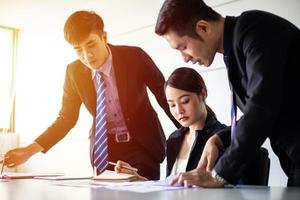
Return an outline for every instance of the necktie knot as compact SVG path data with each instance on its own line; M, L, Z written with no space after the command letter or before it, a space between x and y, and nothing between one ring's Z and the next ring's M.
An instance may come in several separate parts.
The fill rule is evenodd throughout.
M96 78L97 84L98 86L100 82L104 82L104 75L100 70L96 70Z

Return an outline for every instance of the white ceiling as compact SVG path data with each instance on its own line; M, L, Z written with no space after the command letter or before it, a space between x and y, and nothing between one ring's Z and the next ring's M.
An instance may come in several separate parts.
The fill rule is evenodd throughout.
M105 28L108 33L108 41L114 44L126 44L139 46L145 49L157 63L168 66L172 62L176 62L179 66L184 64L180 56L174 51L160 38L153 34L153 28L160 8L164 0L0 0L0 25L15 27L21 30L26 37L28 42L24 46L27 52L28 47L37 49L54 48L56 53L56 57L60 55L59 50L68 47L63 38L63 26L68 16L75 11L80 10L94 10L103 17L105 24ZM229 15L239 15L242 11L252 9L259 9L273 12L288 19L300 28L300 22L298 13L300 9L300 0L204 0L207 4L211 6L224 16ZM163 56L172 58L173 54L175 58L170 59L161 59ZM63 60L67 60L65 50ZM217 63L222 62L222 59L217 58ZM73 52L70 52L70 58L73 59ZM157 53L157 49L160 49L160 53ZM38 46L40 42L44 45Z
M154 24L158 13L163 1L163 0L71 0L0 0L0 25L15 27L21 29L31 28L47 30L56 29L61 29L67 17L73 12L77 10L94 10L104 18L106 30L115 35L145 27L146 26L150 26ZM213 6L225 3L233 0L206 0L208 4Z
M77 10L94 10L103 17L106 25L106 28L116 33L131 30L147 24L153 24L155 19L152 16L157 13L163 0L71 0L27 0L0 0L0 24L3 25L16 27L22 29L29 27L34 27L47 28L58 25L62 27L67 17L73 12ZM136 17L141 16L143 17Z

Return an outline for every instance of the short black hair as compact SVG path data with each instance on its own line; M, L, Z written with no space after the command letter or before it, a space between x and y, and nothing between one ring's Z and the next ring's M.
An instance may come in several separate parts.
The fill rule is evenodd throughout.
M104 30L104 23L101 17L93 11L87 11L81 10L83 11L77 11L70 15L65 23L64 28L64 36L67 42L68 42L73 45L81 42L88 37L91 33L95 33L101 35L103 34Z
M160 10L156 24L155 29L155 33L159 35L164 35L167 31L171 30L176 32L180 36L187 35L193 37L197 35L195 31L195 27L196 23L200 20L213 21L217 21L221 19L221 15L212 9L211 7L207 6L203 0L165 0Z

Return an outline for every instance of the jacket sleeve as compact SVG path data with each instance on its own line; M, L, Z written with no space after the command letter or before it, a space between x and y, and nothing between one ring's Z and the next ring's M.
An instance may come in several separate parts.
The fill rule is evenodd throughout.
M160 106L164 111L177 128L181 127L180 123L173 117L170 111L166 98L164 90L165 79L163 75L148 54L141 49L140 50L140 57L143 62L145 67L143 72L144 80L145 80L147 85L150 90L154 95L157 101Z
M217 132L216 134L221 138L224 148L225 149L230 145L231 135L231 126L224 128Z
M235 128L231 144L217 164L215 169L218 174L230 183L235 184L243 172L246 167L247 163L258 150L267 138L272 135L272 130L275 125L279 115L280 107L284 93L283 89L284 83L284 69L288 51L286 39L289 35L284 35L284 31L277 35L279 27L274 26L271 28L267 24L274 23L270 19L266 20L264 16L262 19L252 19L247 20L235 30L235 36L233 48L234 52L234 56L238 63L243 63L238 66L230 66L235 68L230 70L238 71L242 74L243 80L247 82L238 83L243 85L246 94L242 97L245 102L243 110L243 115L238 122ZM238 82L241 80L236 80L234 76L228 78L233 82ZM251 20L256 23L248 23Z

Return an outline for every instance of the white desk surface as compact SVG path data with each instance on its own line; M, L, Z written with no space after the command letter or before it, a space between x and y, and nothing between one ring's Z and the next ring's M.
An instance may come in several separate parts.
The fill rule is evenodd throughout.
M158 192L142 193L112 190L108 189L98 188L78 187L60 186L55 185L48 181L33 179L28 179L24 180L13 180L6 182L0 181L0 200L49 200L55 199L64 200L93 200L106 199L135 200L146 200L150 199L161 200L180 200L184 199L191 200L244 200L296 200L300 200L300 188L272 187L261 187L247 186L232 188L213 189L195 188L191 188L179 190L163 191Z

